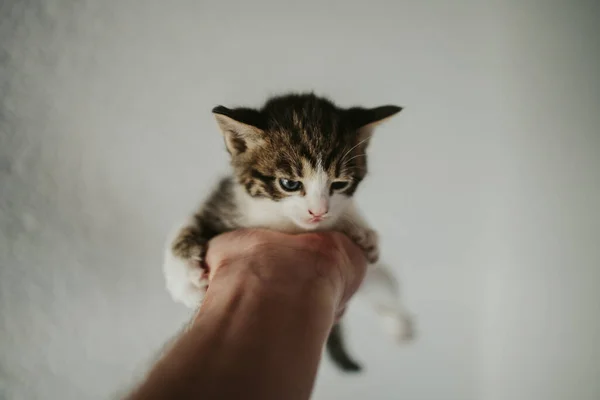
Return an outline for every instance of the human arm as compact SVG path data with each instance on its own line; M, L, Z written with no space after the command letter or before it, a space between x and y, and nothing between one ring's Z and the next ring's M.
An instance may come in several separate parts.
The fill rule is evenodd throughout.
M153 368L146 380L130 398L135 399L190 398L249 399L309 399L324 343L335 320L359 286L365 272L365 260L360 249L340 233L322 233L291 235L269 231L235 231L211 240L206 260L210 268L210 285L202 306L193 324Z

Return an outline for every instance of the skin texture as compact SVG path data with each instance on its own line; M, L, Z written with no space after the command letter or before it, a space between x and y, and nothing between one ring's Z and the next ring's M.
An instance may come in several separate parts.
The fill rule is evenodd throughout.
M333 232L292 235L267 230L239 230L216 237L211 241L206 257L209 273L210 285L203 303L191 327L173 345L151 371L146 380L129 398L134 399L190 399L199 398L240 399L308 399L311 393L324 343L337 318L341 316L349 300L361 284L366 268L366 260L361 250L342 234Z

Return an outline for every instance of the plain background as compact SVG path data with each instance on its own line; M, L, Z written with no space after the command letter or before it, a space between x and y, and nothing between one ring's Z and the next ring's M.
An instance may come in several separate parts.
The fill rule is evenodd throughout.
M395 103L407 108L378 131L370 149L371 177L359 190L358 199L369 220L381 232L383 256L402 280L408 305L418 318L418 341L408 347L397 347L384 335L366 306L357 301L349 314L349 346L366 367L364 375L345 377L323 361L314 397L318 399L595 400L600 399L600 238L600 8L595 1L440 1L286 2L259 0L253 2L4 0L0 8L0 399L108 399L123 393L147 368L162 346L185 322L189 312L171 301L164 287L161 269L163 239L173 224L193 209L227 167L227 156L209 109L218 104L258 106L270 94L291 90L315 90L345 106Z

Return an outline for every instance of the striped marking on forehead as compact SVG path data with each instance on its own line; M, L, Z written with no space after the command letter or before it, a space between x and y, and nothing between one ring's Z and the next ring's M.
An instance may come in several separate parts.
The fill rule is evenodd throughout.
M309 196L313 196L320 197L328 193L328 189L330 177L323 167L322 163L319 159L315 163L315 165L307 160L303 160L304 183L306 187L306 194Z

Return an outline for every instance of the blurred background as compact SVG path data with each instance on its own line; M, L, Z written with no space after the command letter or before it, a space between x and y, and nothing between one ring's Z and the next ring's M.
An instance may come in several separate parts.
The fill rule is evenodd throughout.
M344 376L323 360L314 395L314 399L596 400L600 398L600 117L600 4L596 1L305 1L301 2L257 1L2 0L0 13L0 399L104 399L120 397L146 370L163 345L186 321L189 311L172 302L164 287L161 266L164 237L175 222L193 210L218 178L227 171L227 155L210 111L216 104L259 106L268 95L291 90L315 90L344 106L395 103L407 108L378 131L370 149L371 174L358 193L359 204L382 237L383 257L402 279L406 302L418 318L418 341L407 347L397 347L384 335L368 307L356 300L348 314L349 347L367 369L361 376Z

